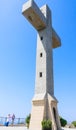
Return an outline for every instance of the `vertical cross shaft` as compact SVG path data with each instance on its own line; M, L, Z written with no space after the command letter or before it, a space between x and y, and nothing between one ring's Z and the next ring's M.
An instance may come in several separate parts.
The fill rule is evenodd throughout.
M51 13L47 5L44 6L40 9L42 10L44 15L45 15L47 25L46 28L39 31L38 30L37 41L37 51L36 66L36 77L35 90L35 94L41 94L46 93L44 94L49 93L51 93L49 94L54 95L54 91L53 78L53 65L52 50L52 31L51 26L52 28L51 24L52 26L51 21ZM41 55L42 53L42 57Z

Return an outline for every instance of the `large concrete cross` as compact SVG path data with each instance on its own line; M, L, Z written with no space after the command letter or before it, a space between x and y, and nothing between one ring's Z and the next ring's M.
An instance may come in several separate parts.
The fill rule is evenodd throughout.
M22 13L27 19L34 27L37 31L39 31L45 29L47 26L48 17L46 13L48 12L46 12L47 10L48 9L44 10L43 8L39 9L35 2L33 0L29 0L28 2L24 4L22 9ZM61 45L61 42L59 37L53 28L52 26L52 47L55 48ZM46 8L48 8L47 6ZM50 28L51 30L51 27Z
M60 128L60 124L57 107L57 100L54 96L54 89L53 72L53 59L52 48L56 48L60 46L61 44L60 38L59 37L53 28L52 25L51 11L47 5L42 6L44 7L39 8L33 0L29 0L24 4L22 9L22 13L27 19L34 27L37 31L37 48L36 65L36 74L35 89L35 93L34 97L32 101L32 108L31 117L30 126L30 130L40 130L42 129L41 125L41 121L44 119L51 119L52 121L52 126L53 130L59 130Z

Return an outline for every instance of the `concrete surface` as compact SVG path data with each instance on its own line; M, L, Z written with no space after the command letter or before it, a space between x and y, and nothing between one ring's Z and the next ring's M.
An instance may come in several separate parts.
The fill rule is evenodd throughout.
M0 126L0 130L29 130L25 127L17 127L19 126L13 127L15 126L11 127Z
M19 126L15 127L10 127L0 126L0 130L30 130L25 127L17 127ZM62 130L76 130L76 128L62 128Z

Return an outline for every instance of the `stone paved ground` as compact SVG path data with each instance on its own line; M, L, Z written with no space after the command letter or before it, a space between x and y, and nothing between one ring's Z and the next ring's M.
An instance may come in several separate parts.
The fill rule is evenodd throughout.
M0 126L0 130L29 130L25 127L10 127ZM62 128L62 130L76 130L76 128L71 129L73 128Z
M0 126L0 130L27 130L27 128L25 127L10 127Z

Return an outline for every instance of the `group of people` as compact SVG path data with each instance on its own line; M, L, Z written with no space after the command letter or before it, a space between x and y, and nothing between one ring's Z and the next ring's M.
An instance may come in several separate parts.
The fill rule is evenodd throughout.
M14 124L15 116L13 113L12 117L9 113L7 117L6 116L6 121L4 125L7 126L9 125L10 122L12 125Z

